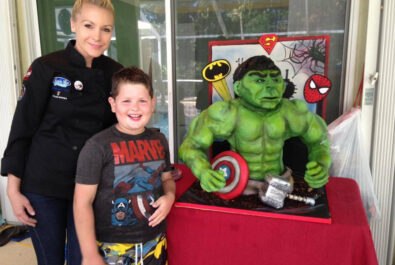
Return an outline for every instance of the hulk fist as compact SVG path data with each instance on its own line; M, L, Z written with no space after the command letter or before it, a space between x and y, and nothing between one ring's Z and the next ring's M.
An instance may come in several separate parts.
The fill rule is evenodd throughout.
M328 170L323 167L315 161L309 161L306 166L306 170L304 178L305 180L311 188L319 188L323 186L327 183L328 179Z
M207 191L208 192L212 192L217 191L224 187L226 183L226 181L222 171L217 171L210 169L204 169L201 171L200 178L200 184L203 190Z

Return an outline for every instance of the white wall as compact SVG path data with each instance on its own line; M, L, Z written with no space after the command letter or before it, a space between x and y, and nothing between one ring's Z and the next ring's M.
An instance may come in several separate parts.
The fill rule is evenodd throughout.
M394 29L395 19L393 15L395 12L395 1L391 0L384 0L382 3L378 0L370 0L373 2L377 2L381 3L382 16L380 28L380 34L378 37L378 63L377 67L378 79L374 92L374 111L372 131L371 158L371 166L374 186L379 202L381 208L382 220L373 223L371 226L376 249L380 265L392 264L394 243L393 230L395 229L394 210L394 191L395 183L394 179L395 171L395 81L394 77L395 61L395 40Z
M0 47L0 56L1 60L0 65L0 94L2 95L0 98L0 122L1 126L0 135L0 153L2 157L8 138L11 123L16 103L18 91L21 86L20 81L18 67L18 45L15 36L16 28L15 11L14 1L10 0L3 0L0 6L0 32L2 37L2 41ZM0 182L0 195L2 214L8 223L13 223L18 222L15 216L13 215L11 207L5 193L7 178L1 177Z

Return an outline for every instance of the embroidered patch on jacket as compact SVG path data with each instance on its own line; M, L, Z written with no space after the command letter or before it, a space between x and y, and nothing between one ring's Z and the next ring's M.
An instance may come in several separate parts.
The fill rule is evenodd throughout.
M32 67L30 66L26 74L23 79L24 81L28 80L32 73Z
M18 96L18 101L22 99L26 91L26 89L25 85L22 85L22 89L20 91L19 98Z
M54 77L53 81L52 92L52 97L55 98L65 100L67 100L70 93L70 89L71 83L67 78L59 76L55 77Z

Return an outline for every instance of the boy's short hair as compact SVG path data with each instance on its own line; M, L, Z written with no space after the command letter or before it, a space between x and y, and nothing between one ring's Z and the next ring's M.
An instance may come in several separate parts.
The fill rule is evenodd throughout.
M71 16L74 21L76 20L76 18L77 14L81 11L83 4L91 4L98 7L103 8L111 12L114 17L114 8L111 2L111 0L76 0L73 7Z
M118 71L114 74L112 78L112 82L111 97L116 98L116 97L119 93L119 88L120 84L125 83L140 84L144 85L147 89L151 98L153 98L153 90L152 86L151 79L145 72L138 68L134 66L130 66L130 67L123 68Z

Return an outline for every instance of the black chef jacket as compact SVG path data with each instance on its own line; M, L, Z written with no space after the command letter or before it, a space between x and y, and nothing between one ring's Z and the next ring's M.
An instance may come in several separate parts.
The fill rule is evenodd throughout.
M114 72L120 69L122 65L103 55L93 60L91 69L86 67L84 58L74 47L75 41L71 41L65 50L58 51L36 59L32 64L23 82L24 95L18 101L12 124L8 142L1 165L1 175L13 174L22 179L21 190L53 197L71 199L73 195L76 165L79 153L86 140L96 133L113 124L116 120L108 102L111 86L111 79Z

